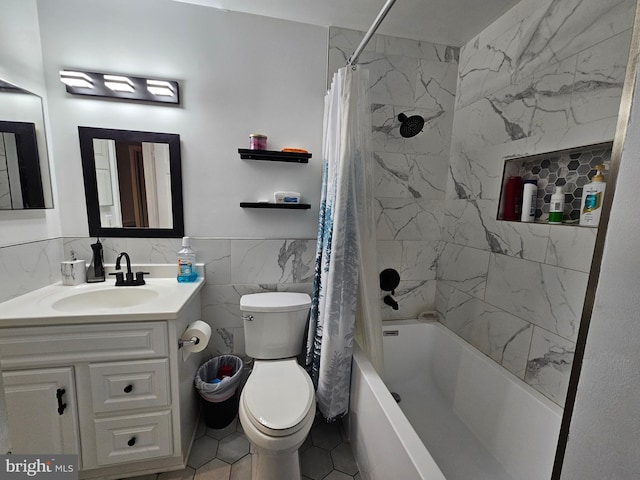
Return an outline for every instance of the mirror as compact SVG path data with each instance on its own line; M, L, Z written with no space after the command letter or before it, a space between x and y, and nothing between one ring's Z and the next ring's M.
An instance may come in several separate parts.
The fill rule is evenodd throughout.
M16 210L53 208L53 203L44 129L44 120L41 97L7 82L0 80L0 161L0 210Z
M90 236L125 237L151 237L180 238L184 235L182 194L180 136L175 134L144 132L85 127L78 126Z

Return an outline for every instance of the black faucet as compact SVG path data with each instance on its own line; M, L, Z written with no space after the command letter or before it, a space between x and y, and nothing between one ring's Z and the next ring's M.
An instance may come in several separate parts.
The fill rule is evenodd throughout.
M380 288L385 291L390 292L390 295L386 295L383 299L383 302L387 305L391 306L394 310L398 310L399 308L398 302L391 296L395 294L395 288L397 288L400 282L400 275L395 269L387 268L380 273Z
M398 302L394 300L392 296L390 295L386 295L383 300L385 304L389 305L390 306L395 310L398 310L399 308Z
M118 272L110 273L110 275L115 275L116 279L115 286L136 286L145 284L144 275L150 273L140 271L135 273L135 279L132 272L130 258L127 252L121 252L116 259L115 268ZM121 260L123 256L125 258L127 270L125 275L121 270Z

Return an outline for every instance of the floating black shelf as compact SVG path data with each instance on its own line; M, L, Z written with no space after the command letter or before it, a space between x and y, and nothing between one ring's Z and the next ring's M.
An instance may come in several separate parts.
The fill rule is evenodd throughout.
M246 208L259 208L282 209L310 209L312 205L303 203L294 204L290 203L282 203L260 202L241 202L239 207Z
M312 153L292 152L288 152L264 150L238 149L238 150L241 159L243 159L273 161L296 163L307 163L312 156Z

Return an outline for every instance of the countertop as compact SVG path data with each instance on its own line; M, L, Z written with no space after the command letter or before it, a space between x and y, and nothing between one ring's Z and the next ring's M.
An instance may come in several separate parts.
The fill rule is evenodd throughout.
M95 283L86 283L75 286L67 286L59 282L14 298L0 304L0 328L27 326L138 321L165 320L176 319L180 311L204 285L203 269L199 269L199 276L197 282L187 283L179 283L174 276L165 276L169 272L175 276L175 265L165 266L138 265L131 268L133 272L142 270L152 273L144 278L147 285L115 287L114 277L107 276L105 282ZM92 306L87 310L75 312L55 308L56 302L76 295L110 289L114 295L121 291L126 295L128 289L143 289L156 291L157 296L151 300L138 305L101 307ZM113 271L113 267L107 266L107 272Z

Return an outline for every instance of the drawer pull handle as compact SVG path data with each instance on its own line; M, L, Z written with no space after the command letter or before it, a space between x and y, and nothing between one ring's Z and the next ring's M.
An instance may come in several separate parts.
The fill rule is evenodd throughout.
M130 384L126 386L123 390L125 393L128 393L132 392L133 388L133 385Z
M59 387L56 392L56 396L58 405L58 409L57 410L59 415L63 415L63 413L67 405L66 403L63 403L62 398L66 391L65 389L60 389Z
M136 442L136 438L135 436L133 437L127 442L128 446L134 446Z

